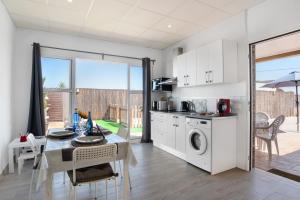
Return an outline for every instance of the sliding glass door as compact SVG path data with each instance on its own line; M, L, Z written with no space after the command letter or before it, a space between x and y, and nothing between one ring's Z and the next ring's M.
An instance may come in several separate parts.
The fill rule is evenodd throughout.
M107 61L80 59L76 59L76 68L75 89L76 93L75 98L75 107L85 113L91 112L92 118L96 123L104 128L108 129L114 133L116 133L121 125L127 125L127 101L128 97L127 90L127 84L128 80L127 75L127 64L109 62Z
M143 71L141 66L125 63L102 60L91 58L86 59L80 58L61 59L55 58L48 58L44 57L42 60L42 70L44 81L44 93L46 120L49 128L61 128L72 123L72 114L75 108L84 113L91 112L92 120L96 123L104 128L109 130L114 133L118 132L121 125L129 128L131 138L141 137L142 133L143 89Z

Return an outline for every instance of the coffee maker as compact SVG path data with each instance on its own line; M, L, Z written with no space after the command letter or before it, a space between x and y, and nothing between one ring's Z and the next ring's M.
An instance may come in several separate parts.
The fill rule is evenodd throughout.
M219 99L217 105L217 110L220 115L224 115L229 114L231 113L230 100L231 99Z

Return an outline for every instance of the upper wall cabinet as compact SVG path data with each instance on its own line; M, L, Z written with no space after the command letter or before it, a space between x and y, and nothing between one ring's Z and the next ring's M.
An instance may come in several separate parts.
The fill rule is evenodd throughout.
M183 87L199 85L215 84L219 83L236 82L237 78L237 46L235 42L224 40L219 40L200 47L197 49L183 54L174 59L173 68L174 76L178 78L178 87Z
M197 67L196 50L193 50L178 56L174 59L173 64L173 76L176 77L177 77L177 86L179 87L183 87L192 86L196 85L197 81L196 77L197 71Z

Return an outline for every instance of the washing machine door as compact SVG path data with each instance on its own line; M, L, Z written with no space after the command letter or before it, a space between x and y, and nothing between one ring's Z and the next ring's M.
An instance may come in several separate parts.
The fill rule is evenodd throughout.
M207 139L205 133L198 129L194 129L189 132L189 141L190 149L192 149L196 154L201 155L205 153L207 149Z

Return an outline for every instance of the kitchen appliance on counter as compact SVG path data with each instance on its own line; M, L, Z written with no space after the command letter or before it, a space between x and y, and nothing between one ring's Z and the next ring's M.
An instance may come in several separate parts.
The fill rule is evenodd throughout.
M181 101L181 112L190 112L195 111L195 106L193 102L189 101Z
M154 111L158 110L158 102L156 101L152 101L152 110L156 110Z
M158 110L161 111L167 111L168 107L167 105L167 101L161 100L159 101L158 102Z
M153 79L152 82L152 90L153 92L166 91L172 91L172 85L168 84L163 84L163 82L168 80L171 78L160 77L162 78Z
M189 112L189 105L188 101L181 101L181 109L179 109L183 112Z
M219 114L219 115L223 115L230 114L231 113L230 100L231 99L219 99L217 105L217 110Z

